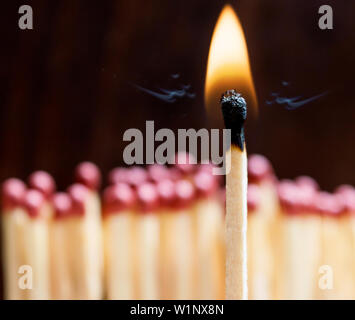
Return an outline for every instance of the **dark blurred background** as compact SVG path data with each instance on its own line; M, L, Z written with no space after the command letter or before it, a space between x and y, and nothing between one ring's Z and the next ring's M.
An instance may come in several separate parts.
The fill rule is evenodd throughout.
M55 1L44 0L20 1L9 0L1 2L0 19L0 65L0 181L11 176L25 178L35 169L47 170L54 175L60 188L65 188L72 180L72 172L75 165L82 160L93 160L107 173L110 168L123 164L122 153L126 142L122 141L124 131L129 128L145 128L145 120L155 120L155 128L200 128L208 125L204 113L203 91L209 46L216 21L225 1L108 0L94 1L75 0ZM303 173L315 177L323 188L330 190L340 183L355 183L355 132L354 128L355 114L354 82L355 66L355 1L341 0L334 1L230 0L244 27L259 104L259 117L248 121L247 136L249 153L262 153L271 160L280 178L292 178ZM196 98L185 97L169 104L137 89L133 84L154 90L158 88L177 89L183 84L189 84ZM301 96L307 98L327 91L326 95L293 111L287 110L281 105L269 105L265 103L274 91L288 97ZM20 30L18 26L18 7L30 3L34 12L34 30ZM318 8L324 4L332 5L334 13L334 30L320 30L318 26ZM171 74L179 74L180 78L174 79ZM282 86L283 81L289 82L288 86Z

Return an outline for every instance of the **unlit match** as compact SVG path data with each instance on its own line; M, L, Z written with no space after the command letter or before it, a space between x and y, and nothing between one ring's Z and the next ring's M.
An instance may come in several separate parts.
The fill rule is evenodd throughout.
M46 172L38 171L29 176L28 187L19 179L9 179L2 184L2 210L4 279L6 299L208 299L223 299L225 295L225 269L224 204L225 200L220 177L212 174L213 165L194 165L182 163L169 167L156 164L146 167L116 168L109 175L109 185L100 196L101 175L95 164L83 163L77 167L73 185L65 192L56 192L54 179ZM269 161L260 155L251 155L248 162L249 183L247 204L249 213L247 239L248 299L355 299L354 281L355 257L353 249L355 245L355 188L344 184L333 193L322 192L315 180L305 176L279 182ZM333 290L327 290L329 266L334 274ZM190 157L180 153L177 158L185 160ZM237 232L227 239L245 235ZM229 290L240 292L241 286ZM234 251L242 256L242 251ZM31 266L30 272L25 266Z

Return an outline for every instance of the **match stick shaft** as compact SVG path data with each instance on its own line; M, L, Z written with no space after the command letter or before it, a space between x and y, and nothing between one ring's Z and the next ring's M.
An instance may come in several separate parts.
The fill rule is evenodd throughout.
M196 206L195 224L196 230L195 230L197 241L197 269L198 291L198 298L203 300L220 299L224 298L224 293L225 289L224 282L225 275L224 268L224 237L223 233L224 219L224 214L222 206L217 199L212 197L207 199L203 199L198 202Z
M247 157L244 145L243 151L233 144L227 153L227 167L231 169L226 178L226 300L247 299L248 295L247 290L247 249L246 245L247 217Z
M23 236L25 229L26 213L21 209L18 208L10 212L3 213L2 217L3 237L3 250L4 272L4 297L8 300L21 300L25 298L25 290L21 289L18 281L21 275L18 272L20 266L25 264L23 248L24 242Z
M320 290L320 298L324 300L345 299L351 299L352 280L351 259L351 255L349 252L353 252L350 233L345 229L344 231L344 226L349 227L349 223L344 221L344 217L337 218L324 216L322 223L322 257L321 266L325 265L331 268L332 277L332 281L328 288Z
M138 292L137 299L148 300L154 300L159 298L158 274L159 244L159 220L155 213L146 213L137 217L136 233L137 239L137 252L136 262L137 274Z
M163 299L172 299L176 300L187 299L193 299L195 295L194 274L194 262L193 249L191 245L193 241L191 214L188 209L183 209L176 212L167 213L163 214L161 247L162 245L162 263L164 263L163 278Z
M28 300L48 300L50 297L50 288L49 284L50 280L49 269L49 258L48 233L47 222L41 217L39 218L29 218L25 233L25 254L26 264L32 267L33 273L33 288L28 291Z
M272 291L273 287L272 278L272 257L270 233L270 223L268 223L268 217L259 209L251 214L248 213L248 233L247 235L248 241L248 296L249 300L268 300L272 298Z
M51 266L51 287L52 299L57 300L61 300L74 299L72 280L70 277L70 266L69 247L71 244L69 240L68 223L67 221L58 221L54 220L51 224L50 232L51 232L50 236Z
M132 254L134 247L132 233L133 215L130 211L113 214L106 218L104 223L105 227L105 239L106 261L106 276L107 298L111 300L128 299L134 299L134 290L133 259Z

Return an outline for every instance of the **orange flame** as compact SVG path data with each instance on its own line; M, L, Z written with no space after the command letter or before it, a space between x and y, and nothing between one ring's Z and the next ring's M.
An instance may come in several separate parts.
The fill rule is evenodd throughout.
M205 87L205 101L210 120L214 122L218 120L218 125L221 123L222 119L219 103L222 93L229 89L236 89L246 100L250 111L250 105L257 110L256 96L249 61L247 47L242 27L236 14L230 5L226 5L223 9L220 15L213 33L208 60Z

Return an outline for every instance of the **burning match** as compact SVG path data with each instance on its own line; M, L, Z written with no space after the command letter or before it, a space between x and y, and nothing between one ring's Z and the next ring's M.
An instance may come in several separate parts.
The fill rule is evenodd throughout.
M241 24L231 5L226 5L223 9L217 22L213 34L209 53L206 77L205 92L206 109L211 123L221 127L223 117L225 128L231 130L231 147L225 151L226 159L226 225L226 299L247 299L247 261L246 244L247 214L247 160L243 126L246 118L246 99L251 106L256 107L256 98L248 55L248 51L244 34ZM238 92L230 89L238 87ZM222 92L225 92L220 101L219 100ZM220 103L222 112L218 109Z
M247 210L247 159L244 132L244 122L246 119L247 111L246 102L242 96L234 90L229 90L222 95L221 102L221 106L226 129L231 129L231 144L230 148L227 152L227 166L230 170L226 177L226 299L247 299L247 256L246 252Z

